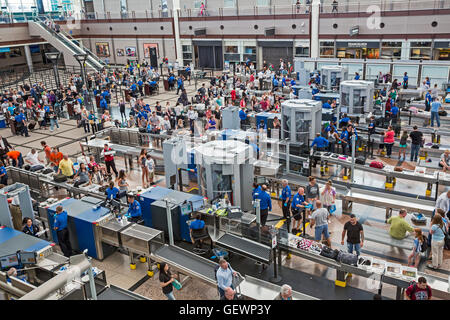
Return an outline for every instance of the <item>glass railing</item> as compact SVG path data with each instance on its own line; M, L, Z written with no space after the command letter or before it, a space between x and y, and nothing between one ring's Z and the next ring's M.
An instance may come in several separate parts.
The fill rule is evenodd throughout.
M371 13L375 10L380 12L430 10L435 10L450 9L450 0L377 0L347 1L339 0L337 5L333 5L333 0L322 0L320 8L320 13ZM26 22L38 16L51 17L52 20L67 20L71 19L82 20L114 20L137 19L148 19L173 18L173 10L169 9L161 10L147 10L120 12L76 12L71 14L58 12L53 12L42 15L37 15L31 12L19 13L7 13L3 12L0 16L0 23L13 23ZM294 4L285 6L278 5L268 6L242 6L221 8L215 7L206 7L203 11L199 8L182 8L177 11L180 18L188 18L216 17L229 16L248 16L309 14L311 10L310 0L301 0L299 5Z

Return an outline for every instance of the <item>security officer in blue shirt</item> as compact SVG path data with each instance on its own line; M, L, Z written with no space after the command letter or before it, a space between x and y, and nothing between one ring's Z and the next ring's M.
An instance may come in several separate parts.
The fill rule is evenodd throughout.
M343 152L344 155L347 155L347 151L349 144L349 138L350 136L348 130L347 132L347 127L344 127L340 136L340 139Z
M68 218L67 213L62 206L57 206L54 218L54 229L56 232L59 245L65 257L70 257L72 254L72 249L70 241L69 232L67 227L68 223Z
M128 195L128 200L129 206L127 214L129 214L131 218L129 221L134 222L135 222L139 221L142 215L141 207L139 202L136 200L134 195Z
M296 82L293 78L290 82L291 87L292 86L296 85Z
M260 194L262 190L261 187L262 186L257 185L259 184L253 183L253 189L252 194L253 200L255 200L257 196L257 194Z
M425 111L429 112L431 108L432 97L431 94L431 90L428 90L425 97Z
M317 151L325 151L327 148L329 144L329 141L323 137L318 133L317 133L311 145L311 147L312 149L315 145Z
M360 77L359 73L355 72L355 76L354 80L359 80L360 78Z
M130 86L130 91L132 92L132 96L136 97L137 95L137 87L135 83L131 83L133 84Z
M396 124L397 122L398 117L399 109L396 105L392 105L391 108L391 112L390 110L391 114L392 124Z
M322 108L327 109L332 109L331 105L330 104L331 101L329 99L327 102L323 104Z
M191 222L189 227L190 231L190 235L192 243L195 244L197 243L196 247L201 248L202 246L203 238L207 235L205 227L205 222L201 219L201 215L197 213L196 218L193 222Z
M261 191L257 194L255 194L256 198L260 200L260 208L261 226L265 226L267 220L269 209L271 212L272 208L272 205L271 198L269 194L266 190L267 190L267 186L266 185L262 185Z
M316 87L312 87L312 94L313 96L321 91Z
M26 123L26 118L22 110L18 115L16 115L14 119L15 119L16 123L21 135L27 137L29 137L27 124Z
M8 176L7 175L7 171L5 167L3 162L1 160L0 163L0 184L7 185Z
M283 187L281 195L283 216L285 219L289 218L290 214L290 205L292 197L292 192L287 180L283 178L282 183Z
M244 108L241 108L239 112L239 115L241 127L242 130L242 126L246 123L247 116L247 113L246 113Z
M403 82L403 88L406 89L408 88L408 78L409 80L407 73L407 72L404 73Z
M339 122L339 126L340 128L345 127L347 126L350 120L350 118L346 115L348 114L344 114L342 119Z
M291 209L294 220L293 226L292 229L293 234L297 234L301 225L302 215L301 215L307 202L305 201L304 192L305 194L304 189L303 187L299 187L297 192L294 196L292 200Z
M272 82L273 84L273 90L274 90L278 87L279 83L277 78L275 75Z
M107 102L105 98L102 98L100 102L100 106L103 110L103 112L108 109L108 107Z
M139 87L139 91L141 96L143 95L143 84L144 84L142 80L143 79L139 79L137 83Z

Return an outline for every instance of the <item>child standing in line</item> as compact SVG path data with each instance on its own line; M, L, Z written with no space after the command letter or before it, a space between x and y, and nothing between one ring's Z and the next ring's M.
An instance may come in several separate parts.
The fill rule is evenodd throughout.
M399 159L403 161L405 161L406 156L407 142L408 136L408 132L405 130L402 135L400 140L399 151ZM403 154L403 158L402 156Z

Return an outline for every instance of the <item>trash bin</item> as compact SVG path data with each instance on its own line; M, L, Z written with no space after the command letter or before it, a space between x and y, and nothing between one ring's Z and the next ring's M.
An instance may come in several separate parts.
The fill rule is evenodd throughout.
M169 83L167 79L164 79L163 82L164 87L165 91L169 91Z
M150 95L150 85L146 83L144 85L144 93L146 96Z
M100 105L101 97L100 95L96 95L95 97L96 105L97 109L100 109Z
M131 97L130 94L130 90L126 89L124 90L125 98L126 102L130 102Z

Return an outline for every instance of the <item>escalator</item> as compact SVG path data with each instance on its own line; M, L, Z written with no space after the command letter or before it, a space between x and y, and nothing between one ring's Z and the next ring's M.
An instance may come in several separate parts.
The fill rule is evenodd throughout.
M98 71L102 70L107 65L102 61L89 50L86 48L81 48L80 43L61 30L58 34L45 24L43 20L37 18L33 21L28 21L28 24L30 36L38 36L48 41L51 45L64 54L65 65L70 65L77 66L79 65L73 54L88 54L86 61L86 67Z

